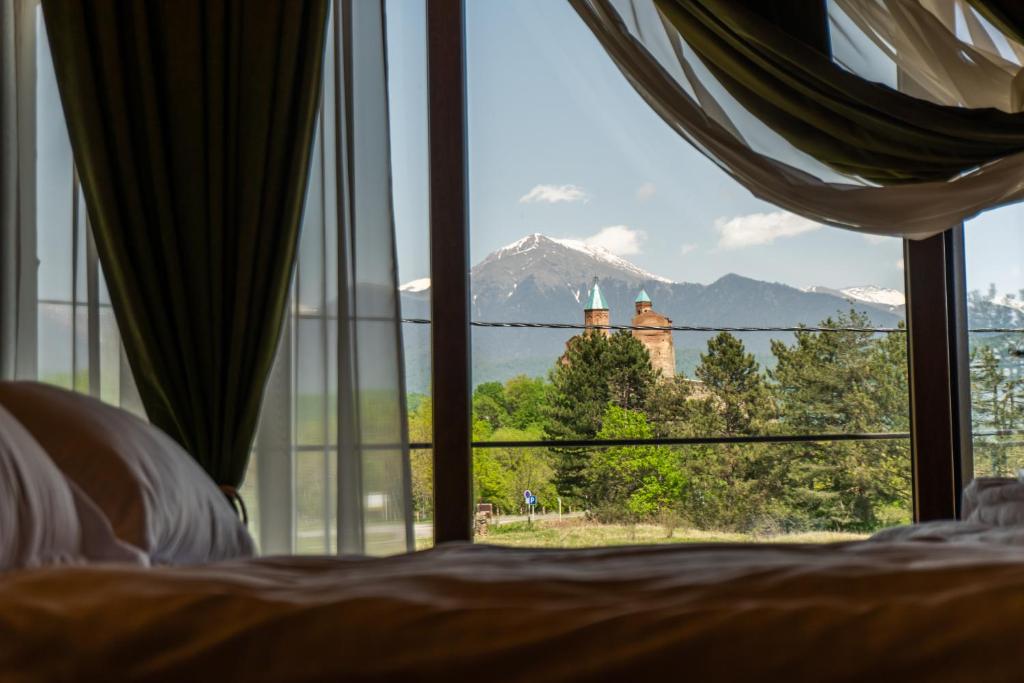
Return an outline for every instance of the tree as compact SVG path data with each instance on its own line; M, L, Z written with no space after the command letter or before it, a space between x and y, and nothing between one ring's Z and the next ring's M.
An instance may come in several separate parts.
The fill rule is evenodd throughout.
M615 405L628 410L639 410L645 407L651 391L659 375L652 367L649 353L643 343L627 331L623 330L612 335L609 342L607 358L607 367L610 399Z
M411 483L414 513L418 520L431 519L433 512L433 464L432 449L414 449L410 451ZM432 403L430 397L422 396L408 414L409 436L411 442L429 443L432 439Z
M678 507L685 483L679 464L671 448L651 445L639 445L596 449L588 464L586 476L590 500L600 502L598 514L614 518L620 512L626 512L631 519L650 519L662 512ZM653 437L653 432L643 413L609 404L603 418L602 427L598 434L599 439L648 439Z
M550 373L552 388L548 419L545 425L545 434L548 439L559 440L571 439L576 440L594 438L600 429L602 416L610 398L608 359L610 343L605 334L589 333L570 338L566 352ZM586 481L584 472L589 459L589 450L580 448L560 448L554 450L557 455L555 480L560 495L585 500Z
M1022 381L1006 366L998 350L988 345L981 345L972 350L970 363L973 425L976 432L987 433L1009 431L1015 429L1024 413L1024 397L1022 393ZM996 434L977 444L975 450L980 471L989 476L1006 476L1015 469L1011 464L1011 446L1005 442L1013 438Z
M607 405L611 403L625 409L636 410L644 405L657 378L645 346L628 332L620 332L611 336L590 332L569 339L565 354L550 373L552 389L545 431L548 439L593 439L600 430ZM556 478L559 494L585 500L587 486L585 472L591 452L584 448L556 448Z
M509 426L518 429L542 428L549 412L550 392L550 386L541 378L532 378L525 375L519 375L509 379L505 386L506 409L509 415Z
M751 434L761 430L771 411L771 404L769 394L760 371L760 367L753 355L746 352L742 341L727 332L722 332L707 342L707 353L702 353L695 374L710 395L709 399L715 403L723 422L723 433L729 435Z
M906 346L905 334L894 334L880 338L870 330L846 329L870 327L870 319L864 314L852 311L835 319L828 318L819 325L833 330L825 332L798 331L792 347L778 340L771 343L777 362L770 375L776 381L775 392L781 417L778 429L797 434L906 431L908 424ZM869 531L884 523L909 520L911 481L908 443L896 441L855 441L792 445L780 449L789 454L788 475L792 480L785 490L791 507L820 526Z

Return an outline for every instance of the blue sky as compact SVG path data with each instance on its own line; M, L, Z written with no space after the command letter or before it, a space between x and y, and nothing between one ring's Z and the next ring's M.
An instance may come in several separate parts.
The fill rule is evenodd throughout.
M837 287L868 284L902 289L902 243L814 225L758 200L670 130L631 88L566 2L547 0L469 0L467 15L471 244L473 262L499 247L532 232L591 240L655 273L675 280L708 283L729 272L798 286L821 285ZM392 0L388 3L394 168L401 275L403 282L428 275L426 182L425 49L422 3L417 0ZM977 288L994 281L1002 292L1024 287L1021 269L1022 245L1018 227L1024 211L1016 207L991 212L971 224L968 234L969 284Z
M879 240L832 228L818 228L754 198L668 128L633 91L567 3L561 0L467 1L470 182L473 262L530 232L584 239L607 247L652 272L677 280L708 283L729 272L798 286L821 285L836 287L871 284L902 289L901 244L895 239ZM423 0L388 0L388 17L394 186L401 279L407 281L428 275L425 36ZM39 49L39 215L40 295L65 299L70 293L70 153L48 55ZM1024 288L1024 206L989 211L968 225L968 286L985 289L991 281L1004 293Z

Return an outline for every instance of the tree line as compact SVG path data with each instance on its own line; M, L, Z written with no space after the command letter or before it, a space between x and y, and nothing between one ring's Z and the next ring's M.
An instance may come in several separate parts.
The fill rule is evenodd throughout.
M727 437L764 435L901 434L909 431L906 338L902 332L882 334L853 329L872 326L867 315L853 311L820 322L821 331L798 330L790 342L772 340L773 367L763 368L737 337L725 331L709 339L692 377L659 378L644 346L628 332L574 336L546 378L519 377L478 385L473 396L474 441L508 441ZM545 507L574 506L605 522L657 521L718 530L777 532L805 530L867 531L911 520L910 440L896 439L670 446L647 444L598 448L479 448L474 450L474 495L478 501L492 503L505 512L520 512L523 490L530 489ZM1005 359L984 345L972 353L972 388L975 400L975 428L1004 429L1024 416L1024 381L1006 369ZM430 452L413 453L413 492L418 516L430 516L432 483ZM424 398L410 407L411 440L430 441L430 401ZM1003 473L1015 462L1012 446L985 450L983 468Z

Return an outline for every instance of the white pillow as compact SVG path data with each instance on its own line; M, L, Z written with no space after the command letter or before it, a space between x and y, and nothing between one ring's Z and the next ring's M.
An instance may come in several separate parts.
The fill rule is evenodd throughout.
M1017 479L990 477L976 477L964 490L962 496L962 520L994 526L1024 526L1024 484Z
M105 517L74 485L68 482L27 430L8 412L0 406L0 571L54 564L78 563L92 560L146 564L146 555L117 539Z
M64 475L78 485L108 518L118 538L146 552L153 564L189 564L252 556L255 544L224 495L199 466L170 436L134 415L91 398L51 386L26 382L0 382L0 402L32 433Z

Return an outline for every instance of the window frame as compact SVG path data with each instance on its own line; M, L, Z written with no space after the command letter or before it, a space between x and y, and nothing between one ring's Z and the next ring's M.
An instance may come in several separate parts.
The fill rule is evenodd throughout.
M427 20L431 273L434 444L411 444L412 448L433 446L435 542L472 541L472 449L494 444L471 442L471 383L469 229L468 207L465 0L427 0ZM964 474L972 472L970 407L966 325L966 299L962 224L930 239L904 242L912 470L914 522L957 518Z

